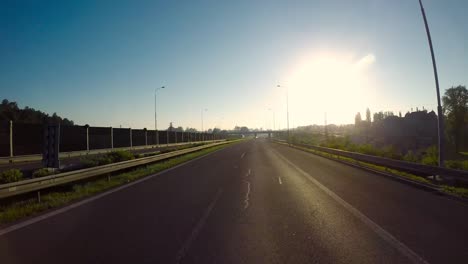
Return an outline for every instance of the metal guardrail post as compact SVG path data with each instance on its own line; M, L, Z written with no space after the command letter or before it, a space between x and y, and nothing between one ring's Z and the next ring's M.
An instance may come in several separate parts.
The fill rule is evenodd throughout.
M114 147L114 143L113 145L114 142L113 137L113 127L110 127L111 135L111 149L115 148Z
M147 137L147 131L145 127L145 146L149 145L148 144Z
M10 151L10 156L12 159L13 155L13 122L14 121L10 120L9 125L9 131L10 131L9 135Z
M132 142L132 130L133 129L129 128L130 143L130 148L132 148L133 147Z
M89 150L89 127L90 126L86 125L86 140L87 150L89 153L90 148Z
M157 130L155 130L155 138L156 142L155 142L157 147L159 148L159 131Z

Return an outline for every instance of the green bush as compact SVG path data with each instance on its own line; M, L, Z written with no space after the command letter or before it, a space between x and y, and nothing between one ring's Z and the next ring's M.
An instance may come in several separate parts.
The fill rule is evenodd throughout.
M104 165L112 163L112 160L106 155L102 156L94 157L85 157L81 159L82 164L86 167L92 167Z
M321 144L321 146L331 148L345 150L349 150L355 147L355 146L350 143L349 138L345 137L346 138L338 137L329 137L326 141Z
M436 146L432 146L428 147L423 155L421 162L422 164L427 165L437 166L438 164L438 151Z
M33 172L32 176L33 178L40 177L44 177L49 175L54 174L54 172L46 168L42 168L40 169L39 169Z
M376 156L383 156L382 151L376 148L369 144L363 144L365 145L361 145L357 146L357 152L364 154Z
M390 145L383 147L381 153L383 156L384 157L398 160L402 160L403 158L401 154L396 150L394 146Z
M135 158L133 154L131 152L127 151L115 151L107 154L107 157L109 157L112 163L117 162L125 161L127 160L131 160Z
M108 164L113 163L113 160L109 157L106 155L107 156L100 157L97 161L99 166Z
M459 160L446 160L445 162L445 166L448 168L460 170L468 170L468 160L463 160L465 161Z
M20 170L16 169L9 169L0 173L0 184L4 184L14 182L19 181L23 179L23 174Z
M426 156L422 158L421 163L425 165L438 166L438 159L431 156Z
M86 167L86 168L98 166L98 161L95 159L88 157L83 157L85 158L81 158L80 160L84 167Z
M403 156L403 160L405 161L412 162L419 162L420 160L418 156L411 150L410 150Z
M100 166L113 163L118 162L134 159L135 157L131 152L127 151L113 151L115 152L111 152L104 155L91 157L85 157L81 159L82 164L86 167L91 167Z

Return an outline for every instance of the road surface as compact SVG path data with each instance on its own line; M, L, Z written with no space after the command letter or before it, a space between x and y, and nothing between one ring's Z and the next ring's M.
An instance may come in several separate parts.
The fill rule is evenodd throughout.
M468 208L466 204L371 173L265 140L257 139L237 144L121 189L111 192L72 208L64 208L63 212L48 215L39 221L34 218L23 227L0 231L0 263L7 263L396 263L466 263L468 259Z

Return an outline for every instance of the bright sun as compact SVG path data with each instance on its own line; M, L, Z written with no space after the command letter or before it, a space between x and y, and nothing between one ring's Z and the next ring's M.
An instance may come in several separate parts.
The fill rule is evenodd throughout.
M356 111L360 110L367 101L367 91L368 67L375 62L375 57L372 53L360 58L349 55L341 55L330 53L320 53L305 57L291 73L288 82L290 97L290 103L297 111L310 114L317 113L321 115L325 112L336 115L337 119L343 119L348 120L353 118ZM342 122L342 120L336 120L336 122Z

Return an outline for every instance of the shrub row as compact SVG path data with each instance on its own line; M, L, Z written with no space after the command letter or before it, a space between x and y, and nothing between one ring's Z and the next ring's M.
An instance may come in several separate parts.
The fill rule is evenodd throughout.
M104 165L113 163L118 162L134 159L135 157L131 152L127 151L113 151L115 152L111 152L104 155L89 157L85 157L81 159L82 164L86 167L92 167Z

